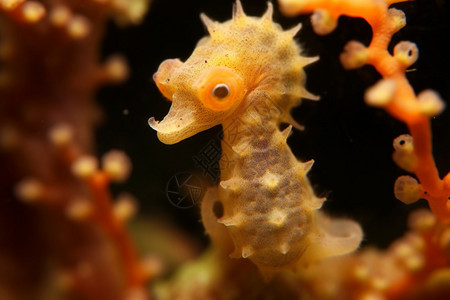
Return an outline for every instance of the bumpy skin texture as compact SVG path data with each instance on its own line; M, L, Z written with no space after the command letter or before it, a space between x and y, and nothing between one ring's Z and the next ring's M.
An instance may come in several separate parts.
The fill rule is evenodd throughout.
M278 24L272 22L272 7L270 3L267 12L260 18L248 17L244 13L238 0L231 20L221 24L201 15L210 35L202 39L189 59L183 63L178 60L167 60L162 63L154 79L162 93L173 102L168 114L160 123L150 118L149 125L157 131L159 139L166 144L173 144L221 123L224 129L221 181L219 187L208 191L202 202L202 216L204 224L214 243L233 258L247 258L254 262L266 278L270 278L274 272L287 268L293 268L327 256L343 254L357 249L363 233L357 224L348 220L331 221L317 213L324 200L316 197L306 176L313 162L302 163L295 158L286 142L292 126L280 131L280 123L288 123L300 127L290 116L291 108L299 104L300 98L310 96L304 87L304 66L316 59L299 56L300 48L293 39L300 26L284 32ZM226 84L225 96L214 89Z

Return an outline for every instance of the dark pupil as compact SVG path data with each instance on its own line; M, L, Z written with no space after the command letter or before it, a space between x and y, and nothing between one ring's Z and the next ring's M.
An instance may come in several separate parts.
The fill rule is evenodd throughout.
M227 86L223 84L219 84L215 86L212 92L213 96L217 98L222 99L228 96L229 94L229 90Z

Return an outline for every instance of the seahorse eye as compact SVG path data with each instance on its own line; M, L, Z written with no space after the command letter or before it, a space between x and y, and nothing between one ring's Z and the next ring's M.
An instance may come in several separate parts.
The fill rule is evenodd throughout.
M226 84L220 83L222 84L218 84L213 88L212 93L212 95L219 100L223 100L225 98L230 94L230 90L228 86Z
M194 87L197 91L199 99L206 108L216 111L224 111L230 109L235 104L242 100L246 92L244 82L241 76L234 70L230 68L222 66L218 66L207 70L202 74L194 85Z

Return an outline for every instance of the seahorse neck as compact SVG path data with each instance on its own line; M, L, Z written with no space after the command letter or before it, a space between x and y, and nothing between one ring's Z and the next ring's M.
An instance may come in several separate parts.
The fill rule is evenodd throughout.
M223 133L222 148L223 154L221 160L222 180L231 177L235 165L245 160L245 157L259 151L264 151L271 147L273 142L273 135L277 132L279 132L278 127L281 111L276 107L272 101L263 98L264 101L255 102L240 111L242 112L223 124Z

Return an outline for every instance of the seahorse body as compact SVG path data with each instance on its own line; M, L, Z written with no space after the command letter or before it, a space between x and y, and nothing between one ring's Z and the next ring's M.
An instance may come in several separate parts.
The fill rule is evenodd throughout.
M261 18L249 17L244 14L240 1L236 2L232 20L224 23L214 22L205 16L201 16L210 34L199 42L191 57L183 63L178 60L165 60L155 74L154 79L162 93L173 102L168 114L160 123L150 118L149 125L156 130L161 141L168 144L176 143L201 131L221 123L224 129L222 166L220 186L207 192L202 204L202 219L214 242L221 244L221 249L228 249L227 244L232 243L234 250L230 256L248 258L256 264L266 278L279 270L325 257L350 252L357 248L362 237L361 230L357 224L346 220L332 221L319 215L318 211L324 200L316 197L306 176L313 162L302 163L295 158L286 142L293 125L280 131L280 123L289 123L299 126L290 116L290 110L300 102L300 98L310 96L304 87L305 76L302 68L315 59L299 56L300 48L293 39L300 26L284 32L280 26L272 21L272 5L268 3L268 10Z

